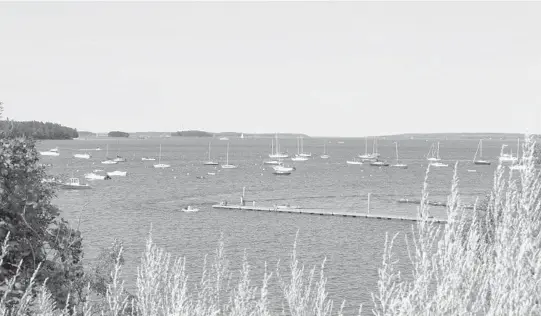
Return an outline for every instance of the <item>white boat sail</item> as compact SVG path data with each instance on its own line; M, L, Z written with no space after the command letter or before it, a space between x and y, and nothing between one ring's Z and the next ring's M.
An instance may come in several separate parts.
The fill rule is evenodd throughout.
M203 165L212 165L210 166L218 165L218 162L212 161L211 158L211 144L209 141L208 148L208 160L203 163Z
M379 154L377 154L377 150L376 148L377 144L377 140L375 139L374 138L373 145L373 151L370 155L368 152L368 139L369 138L365 137L365 153L361 155L358 155L358 157L364 161L370 161L375 159L379 157Z
M109 158L108 159L108 154L109 146L107 143L106 150L106 160L105 160L100 163L105 164L117 164L117 162Z
M275 137L275 146L276 152L269 154L269 158L279 158L279 159L283 158L287 158L290 156L286 153L284 153L280 152L280 149L278 139L278 135L276 132Z
M160 145L158 161L158 164L153 165L154 168L159 168L163 169L171 167L170 166L169 164L165 164L161 163L162 147L161 143Z
M322 159L328 159L330 156L327 154L326 149L326 142L324 142L324 151L322 155L319 157Z
M227 147L226 160L226 164L221 166L222 169L236 169L237 167L237 166L229 164L229 144L228 142Z
M475 154L474 153L473 163L477 165L490 165L491 163L490 161L483 159L482 160L483 155L482 146L482 139L481 139L478 144ZM480 154L479 159L477 159L477 155L478 151Z
M408 165L400 162L399 160L398 151L398 143L396 142L395 141L396 158L396 163L391 166L392 167L406 169L408 168Z
M442 163L441 160L439 152L440 148L440 142L437 142L437 146L435 152L433 152L433 156L428 158L428 159L430 162L430 166L437 167L448 167L448 164Z

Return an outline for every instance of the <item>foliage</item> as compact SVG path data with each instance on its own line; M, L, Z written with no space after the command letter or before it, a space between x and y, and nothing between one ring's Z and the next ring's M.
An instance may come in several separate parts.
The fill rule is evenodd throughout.
M125 138L129 137L130 134L125 132L117 131L112 131L108 133L108 136L111 137L127 137Z
M526 168L518 171L499 165L495 173L493 189L485 210L477 208L470 214L461 204L456 170L447 211L448 223L444 226L426 221L419 221L413 232L412 245L409 250L414 275L410 281L402 278L392 254L393 238L388 238L382 267L379 272L378 294L373 297L376 307L374 314L382 315L540 315L541 309L538 301L541 290L541 188L540 171L535 168L533 159L534 143L531 138L525 138L524 154L520 162ZM428 195L426 185L422 202L418 215L427 220L429 215Z
M177 132L172 134L172 136L189 137L213 137L213 134L208 132L195 130L191 130L187 131L177 131Z
M4 256L0 271L0 295L6 293L7 281L17 276L18 290L22 291L30 284L30 279L41 284L48 278L47 287L56 303L61 308L65 306L68 298L67 294L71 292L71 299L74 303L78 298L75 294L81 294L79 280L82 275L82 238L79 232L69 227L68 223L58 217L59 211L51 202L55 192L52 186L42 181L46 175L43 167L39 166L38 161L39 156L33 140L16 137L4 138L0 139L0 242L5 242L9 233L11 237L8 244L10 251ZM20 299L19 292L13 292L5 302L10 306Z
M31 137L35 139L70 139L77 138L78 134L77 130L54 123L49 122L27 121L20 122L8 120L4 121L0 121L0 130L9 130L10 134L15 137Z

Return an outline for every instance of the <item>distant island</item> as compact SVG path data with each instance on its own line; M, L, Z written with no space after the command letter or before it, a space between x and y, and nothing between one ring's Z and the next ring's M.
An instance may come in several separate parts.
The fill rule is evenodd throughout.
M112 131L108 133L108 137L122 137L127 138L131 135L129 133L118 131Z
M0 130L5 132L9 131L13 135L19 137L23 136L41 140L61 140L78 138L79 135L76 129L64 126L56 123L35 121L22 121L2 120L0 123Z
M251 133L229 132L223 132L215 133L203 131L195 130L191 130L187 131L178 131L171 134L171 136L182 137L211 137L218 138L222 137L245 138L270 138L275 137L276 133ZM279 138L295 138L300 136L302 137L309 138L309 136L304 134L279 133L278 133Z

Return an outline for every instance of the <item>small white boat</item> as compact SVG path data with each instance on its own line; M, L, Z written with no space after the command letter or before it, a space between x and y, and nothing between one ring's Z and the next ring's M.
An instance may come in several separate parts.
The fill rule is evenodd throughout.
M107 175L113 177L111 176L116 176L125 177L127 175L127 171L120 171L116 170L118 171L108 172L107 171Z
M279 165L280 163L279 161L275 160L266 160L268 161L264 161L263 164L268 165Z
M162 149L161 143L160 146L159 153L158 164L153 165L154 168L163 169L171 167L170 165L161 163L161 159Z
M373 144L373 151L370 155L368 152L368 140L366 136L365 138L365 153L363 154L359 154L358 157L359 158L363 161L371 161L377 159L379 156L380 155L376 153L376 143L377 143L376 139L374 139Z
M157 159L153 158L147 157L142 157L141 160L144 161L154 161Z
M215 175L217 174L213 172L209 172L206 174L214 176Z
M430 163L430 166L437 167L448 167L448 164L447 164L440 162L434 162Z
M237 166L229 164L229 144L228 142L227 147L226 160L226 164L221 166L222 169L236 169L237 167Z
M109 158L108 157L108 150L109 146L107 144L106 153L106 160L105 160L100 163L108 165L117 164L117 162Z
M96 169L92 171L95 173L100 172L104 172L104 170L100 169Z
M87 153L83 154L74 154L73 156L74 158L83 159L90 159L91 157L91 155Z
M45 151L39 153L43 156L58 156L60 155L58 151L58 148L54 148L52 149L48 150L50 151Z
M182 209L183 212L198 212L199 210L200 209L194 208L193 208L190 206L187 207Z
M310 158L303 156L297 155L293 157L292 156L291 160L297 162L302 162L310 160L308 159Z
M427 160L431 162L437 162L441 160L440 156L439 155L439 141L437 144L437 148L434 147L434 144L431 145L429 152L427 155Z
M224 141L229 141L229 138L227 137L222 137L220 138L219 139L219 140Z
M126 162L127 160L127 159L120 156L117 156L117 157L113 159L113 161L118 163L121 162Z
M49 177L47 178L43 178L41 182L44 183L49 183L55 185L59 185L63 184L61 180L54 177Z
M516 163L518 160L520 148L520 139L518 139L517 142L517 154L516 158L512 153L512 150L510 150L510 153L503 153L504 148L508 146L507 145L503 145L502 147L501 154L499 158L500 163L501 162L505 162Z
M273 167L274 172L284 173L289 172L291 172L295 170L295 168L293 167L286 166L282 164Z
M289 175L293 172L292 171L276 170L275 171L274 169L273 174L278 175Z
M470 169L466 170L471 173L474 173L478 171L476 170Z
M351 161L349 160L345 162L349 165L361 165L364 163L361 161L359 161L355 159L355 160Z
M68 181L68 182L62 184L61 187L63 189L70 189L77 190L86 189L90 189L91 187L87 184L80 184L80 182L78 178L70 178Z
M105 180L106 176L104 175L99 175L95 173L88 173L84 175L84 178L87 180Z

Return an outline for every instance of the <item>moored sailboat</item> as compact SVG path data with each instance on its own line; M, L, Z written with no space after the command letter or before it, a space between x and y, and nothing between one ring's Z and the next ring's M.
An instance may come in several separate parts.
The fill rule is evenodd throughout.
M160 143L159 155L158 160L158 164L153 165L154 168L159 168L163 169L171 167L170 166L169 164L165 164L161 163L162 150L162 146Z
M483 159L482 160L483 155L482 146L482 139L481 139L478 144L477 149L474 155L473 162L474 164L479 165L490 165L491 163L490 161ZM481 158L477 159L477 155L478 151L480 153L479 157Z
M226 160L226 164L221 166L222 169L236 169L237 167L238 166L229 164L229 144L228 142L227 147Z
M211 144L209 141L208 150L208 160L203 163L203 165L209 165L213 166L218 165L218 162L212 161L211 158Z
M396 163L392 165L392 167L406 169L408 168L408 165L400 162L399 160L398 151L398 143L396 142L395 141L396 158Z

